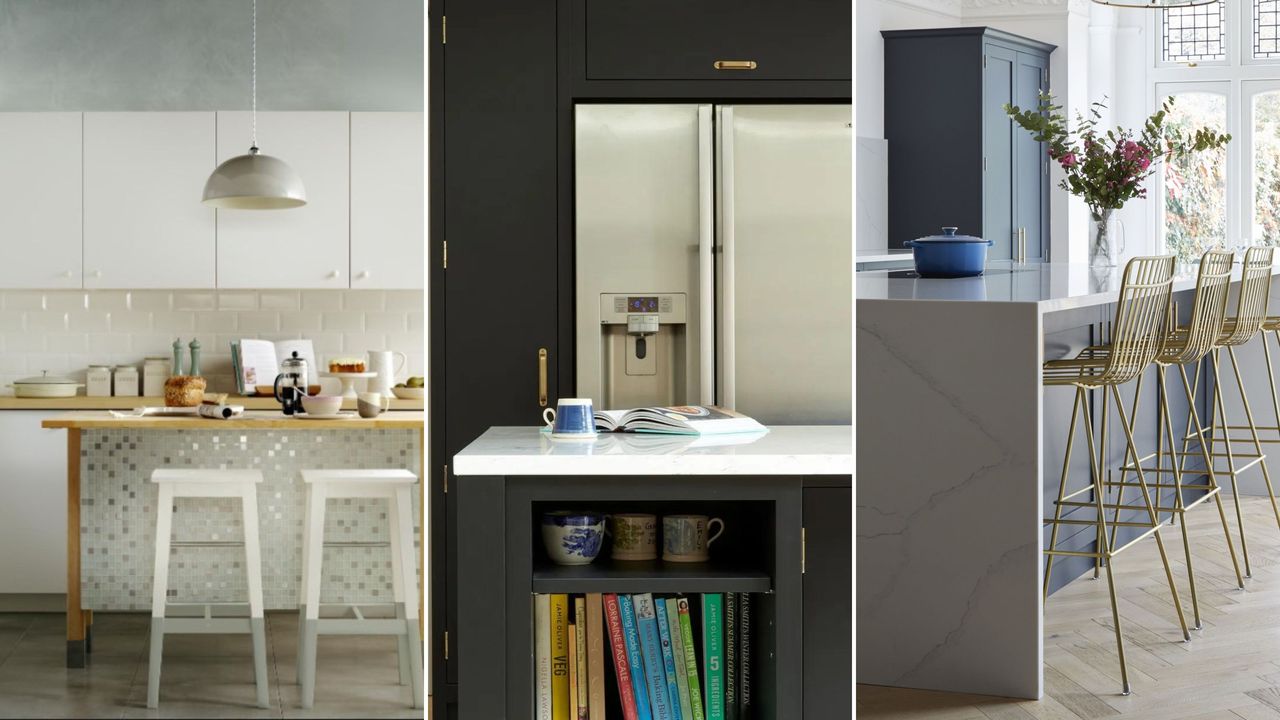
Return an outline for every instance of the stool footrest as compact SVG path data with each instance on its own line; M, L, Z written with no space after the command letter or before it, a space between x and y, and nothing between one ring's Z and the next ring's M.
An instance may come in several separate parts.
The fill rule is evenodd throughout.
M405 619L358 619L354 618L326 619L322 618L316 621L317 634L326 635L406 635L408 631L408 626Z
M252 632L251 621L250 617L228 618L185 618L181 617L167 618L152 618L162 622L164 635L175 634L248 634Z

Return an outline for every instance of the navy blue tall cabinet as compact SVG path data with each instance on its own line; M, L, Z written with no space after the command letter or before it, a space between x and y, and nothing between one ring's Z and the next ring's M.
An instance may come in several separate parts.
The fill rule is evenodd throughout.
M1003 108L1006 102L1025 108L1036 107L1040 91L1049 89L1049 58L1055 46L987 27L885 31L885 84L884 121L888 150L889 247L902 247L906 240L938 233L941 226L958 226L962 234L977 235L994 242L988 259L1045 260L1048 245L1050 181L1047 148L1011 122Z

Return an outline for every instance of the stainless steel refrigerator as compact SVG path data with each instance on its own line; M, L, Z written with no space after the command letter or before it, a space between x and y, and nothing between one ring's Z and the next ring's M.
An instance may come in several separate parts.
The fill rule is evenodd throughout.
M746 413L767 424L822 424L851 422L852 340L852 137L850 105L579 104L575 113L575 243L577 395L592 398L597 408L617 409L652 404L716 404Z

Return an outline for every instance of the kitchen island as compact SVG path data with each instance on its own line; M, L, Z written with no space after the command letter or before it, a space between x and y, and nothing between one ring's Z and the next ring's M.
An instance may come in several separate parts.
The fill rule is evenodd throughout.
M767 433L701 437L604 433L589 441L557 441L533 427L491 428L454 457L458 526L462 528L457 570L458 596L466 599L456 611L461 719L526 718L531 714L534 674L531 620L532 593L757 593L755 689L763 717L847 718L850 711L850 493L852 466L851 429L847 426L781 426ZM693 563L611 561L607 547L590 565L564 566L551 564L541 546L540 513L563 508L589 508L603 512L698 513L724 519L724 534L711 547L710 561Z
M1096 271L1086 266L1048 263L989 268L982 278L920 279L909 272L874 272L857 274L856 425L858 429L857 564L858 681L871 684L1032 698L1043 694L1042 577L1046 532L1041 519L1052 514L1074 394L1068 389L1041 387L1042 361L1072 355L1085 346L1105 339L1115 311L1123 268ZM1141 451L1154 453L1156 387L1148 370L1135 434ZM1173 291L1181 321L1191 310L1197 267L1179 267ZM1090 558L1076 557L1055 562L1053 590L1094 567ZM1247 381L1265 393L1266 376L1259 347L1245 347L1258 358L1241 357ZM1088 456L1078 441L1073 458L1071 488L1088 484ZM1108 466L1118 467L1125 446L1114 421L1106 439ZM1061 541L1067 549L1088 550L1092 544L1092 526ZM1187 416L1181 392L1169 394L1174 419ZM1117 562L1118 582L1124 582L1123 559ZM1165 632L1170 641L1181 641L1180 633ZM1128 405L1135 389L1122 388Z
M84 667L91 644L92 610L150 610L156 491L148 477L157 467L255 468L264 474L259 493L264 599L267 610L296 608L301 571L300 550L304 489L298 472L307 468L404 468L422 476L424 413L413 411L388 412L372 419L301 420L263 409L227 421L189 417L117 417L106 411L75 411L44 420L42 427L67 430L67 667ZM238 504L229 500L203 500L178 503L174 518L175 557L170 572L170 598L177 601L242 602L246 592L239 546L213 547L183 557L181 542L231 543L241 539ZM326 538L343 540L326 550L323 601L338 597L345 603L386 603L392 594L389 573L357 576L343 570L358 556L360 568L385 567L386 531L378 502L343 501L327 512ZM421 497L415 499L415 523L421 532Z

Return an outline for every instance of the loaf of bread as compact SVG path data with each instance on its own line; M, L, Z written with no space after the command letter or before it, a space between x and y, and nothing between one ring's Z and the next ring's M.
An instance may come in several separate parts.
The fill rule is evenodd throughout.
M165 405L171 407L195 407L200 405L204 398L207 383L204 377L182 375L184 376L172 376L166 380L164 388Z

